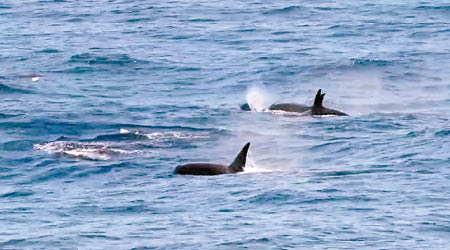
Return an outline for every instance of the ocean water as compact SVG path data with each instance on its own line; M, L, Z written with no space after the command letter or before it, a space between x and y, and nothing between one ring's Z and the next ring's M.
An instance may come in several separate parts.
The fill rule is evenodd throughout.
M44 0L3 0L0 6L0 249L414 249L448 249L450 245L450 5L447 1L328 1L218 1ZM246 142L252 142L247 165L244 173L216 176L181 176L172 174L175 166L188 162L230 163ZM326 92L325 106L348 112L349 117L315 117L295 114L262 112L273 102L294 102L310 105L318 88ZM256 112L240 111L240 105L248 101L256 107Z

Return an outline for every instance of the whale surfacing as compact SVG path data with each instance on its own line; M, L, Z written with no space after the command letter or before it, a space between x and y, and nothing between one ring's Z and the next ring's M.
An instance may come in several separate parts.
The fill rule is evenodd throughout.
M328 115L345 116L349 115L345 113L334 109L323 107L323 101L325 94L324 92L323 95L320 88L316 94L313 106L309 106L295 103L277 103L270 106L267 110L276 111L280 111L300 113L310 112L311 115ZM241 109L245 111L251 111L250 105L246 104L241 105Z
M233 162L229 166L219 164L203 163L189 163L181 165L175 168L174 174L191 175L212 175L227 174L232 173L243 172L246 163L246 159L250 143L247 143L242 149Z
M314 104L311 109L311 114L314 115L330 115L343 116L347 116L349 115L345 113L337 110L327 108L322 105L325 94L325 93L321 94L321 89L319 89L315 97Z

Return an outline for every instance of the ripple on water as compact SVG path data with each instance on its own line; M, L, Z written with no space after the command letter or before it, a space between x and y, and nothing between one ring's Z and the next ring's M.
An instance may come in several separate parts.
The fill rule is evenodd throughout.
M13 191L15 192L10 192L2 194L0 194L0 198L18 198L23 197L30 196L34 194L34 192L30 191Z
M16 93L21 94L31 94L34 93L30 90L24 89L22 88L9 86L4 84L0 83L0 95L5 94L12 94Z
M135 59L126 54L118 54L104 55L106 56L90 53L84 53L80 54L74 55L67 61L67 63L72 64L74 63L85 64L93 65L98 64L107 64L120 66L124 66L129 64L133 64L140 63L138 64L148 63L147 61Z

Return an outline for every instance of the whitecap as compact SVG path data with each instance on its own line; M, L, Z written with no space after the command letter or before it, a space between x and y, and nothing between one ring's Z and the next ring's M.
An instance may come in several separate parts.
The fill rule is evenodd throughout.
M116 148L110 144L102 142L87 142L65 141L58 141L54 142L33 145L36 150L43 151L54 154L65 154L80 158L95 160L106 160L110 159L114 156L122 154L131 154L140 153L140 150L128 150Z
M147 133L139 130L133 131L127 129L121 128L120 133L124 134L128 133L138 135L142 135L148 138L148 139L160 142L168 141L176 139L178 140L199 139L206 139L211 137L206 133L187 133L176 131L161 132L157 132Z
M253 159L250 150L247 155L246 165L245 166L243 174L250 173L266 173L273 172L274 170L267 168L269 167L262 166L259 164L257 165Z

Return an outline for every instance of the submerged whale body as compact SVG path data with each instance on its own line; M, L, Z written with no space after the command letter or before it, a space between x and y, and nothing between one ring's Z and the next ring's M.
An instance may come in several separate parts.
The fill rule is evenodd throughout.
M242 149L233 162L229 166L224 165L207 163L190 163L181 165L175 168L174 174L191 175L212 175L227 174L232 173L243 172L246 163L246 159L250 143L247 143Z
M334 109L323 107L323 101L325 93L321 94L321 89L319 89L316 94L313 106L309 106L300 104L292 103L279 103L271 105L267 110L275 111L279 111L292 112L301 113L310 112L311 115L330 115L345 116L349 115L345 113ZM247 103L242 105L241 104L241 109L245 111L251 111L251 107Z

